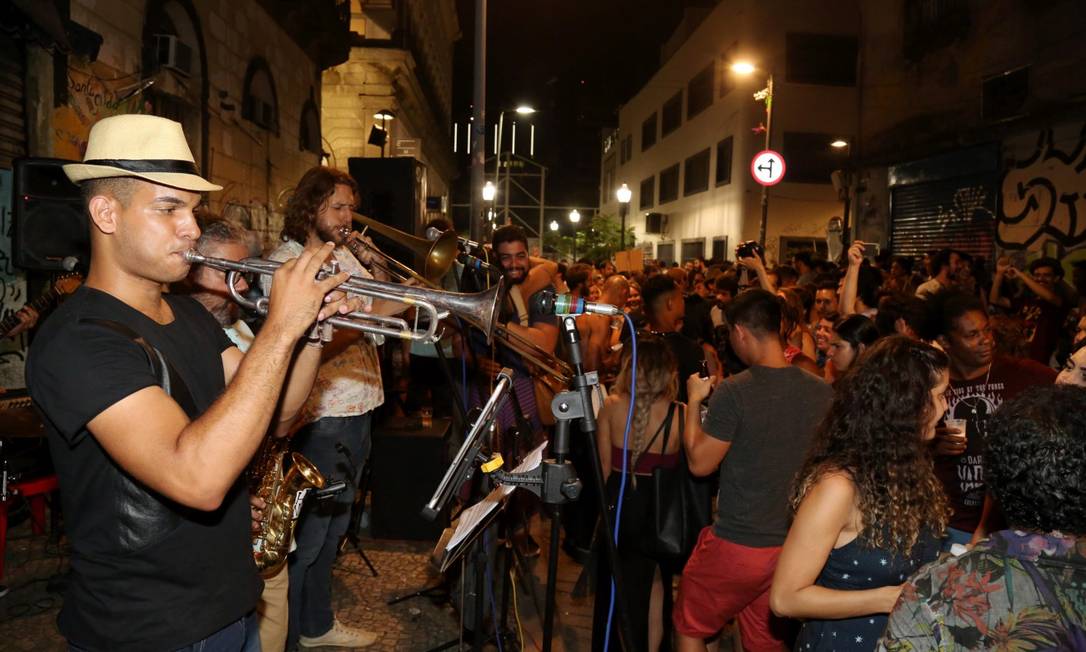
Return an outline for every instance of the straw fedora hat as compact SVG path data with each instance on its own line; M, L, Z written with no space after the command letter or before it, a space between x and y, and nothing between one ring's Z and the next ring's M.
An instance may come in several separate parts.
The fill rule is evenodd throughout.
M127 114L104 118L92 126L83 163L64 164L64 171L72 182L77 183L88 180L112 177L136 177L158 184L195 192L222 190L221 186L210 183L200 176L180 123L157 116L137 114Z

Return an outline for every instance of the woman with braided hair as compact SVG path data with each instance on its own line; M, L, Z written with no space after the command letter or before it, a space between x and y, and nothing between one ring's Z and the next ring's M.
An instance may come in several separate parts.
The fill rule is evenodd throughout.
M626 604L634 630L633 650L658 650L665 634L664 613L670 613L672 576L681 570L682 560L660 559L646 553L642 545L645 520L652 515L653 470L659 467L672 468L679 464L685 405L675 400L678 393L678 366L669 344L659 336L645 334L637 340L637 366L633 416L628 441L624 437L630 401L631 356L626 352L614 387L599 411L597 439L603 475L612 508L616 507L622 483L626 483L617 551L623 579ZM593 633L593 649L603 649L610 593L610 573L607 563L600 563L597 584ZM626 458L626 475L622 472L624 454ZM618 634L612 631L612 641Z
M782 549L770 591L770 606L780 616L805 620L796 643L796 650L873 650L907 578L939 553L939 541L949 517L949 508L928 451L938 421L946 410L949 360L944 352L923 342L897 335L882 339L868 348L837 382L832 406L819 428L795 484L791 501L796 514Z

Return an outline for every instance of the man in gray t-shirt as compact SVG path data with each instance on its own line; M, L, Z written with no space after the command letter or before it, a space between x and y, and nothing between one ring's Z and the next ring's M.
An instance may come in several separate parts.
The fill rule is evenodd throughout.
M780 338L780 304L776 296L763 290L750 290L740 295L727 309L732 348L749 369L724 381L714 391L704 423L699 423L700 404L709 393L710 381L694 375L687 381L689 404L683 441L692 473L705 476L720 467L720 487L717 518L713 527L704 529L683 574L672 618L681 643L679 649L695 649L736 615L740 622L744 650L781 649L786 636L770 612L767 592L789 524L788 491L804 459L810 441L832 398L832 388L820 379L787 363Z

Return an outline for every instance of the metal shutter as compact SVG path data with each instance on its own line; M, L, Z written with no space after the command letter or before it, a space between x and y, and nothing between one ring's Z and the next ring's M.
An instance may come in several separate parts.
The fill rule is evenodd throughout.
M27 140L26 131L24 85L25 65L23 44L0 32L0 169L10 169L14 158L26 155Z
M920 256L930 251L945 248L953 248L991 261L995 250L995 241L998 180L994 174L987 172L936 181L897 186L892 189L891 202L891 247L895 255Z

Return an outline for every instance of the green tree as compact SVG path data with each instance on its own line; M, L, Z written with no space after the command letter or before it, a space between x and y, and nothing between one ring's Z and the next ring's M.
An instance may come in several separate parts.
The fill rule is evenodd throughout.
M573 234L564 234L558 237L548 236L548 245L555 247L558 258L577 259L585 258L596 261L612 258L615 253L620 250L621 228L619 219L609 215L596 215L582 220ZM625 243L627 249L635 247L634 228L627 228Z

